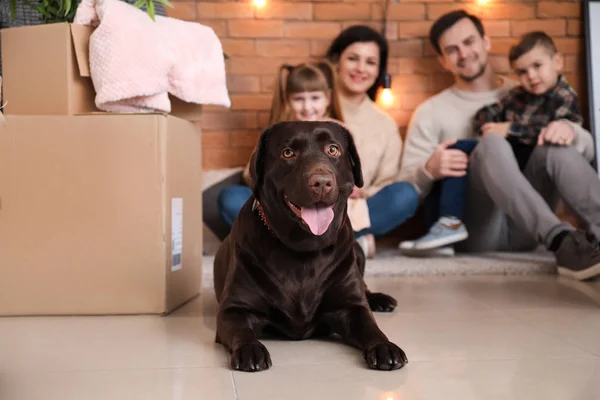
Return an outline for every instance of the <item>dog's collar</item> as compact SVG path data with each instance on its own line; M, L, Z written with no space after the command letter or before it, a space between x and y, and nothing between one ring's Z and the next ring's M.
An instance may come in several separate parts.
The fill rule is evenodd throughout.
M267 221L265 214L264 216L264 211L257 199L254 199L252 207L253 212L258 210L259 217L260 217L263 223L267 228L269 231L273 232Z
M264 211L262 207L257 199L254 199L252 207L253 212L254 211L258 211L258 214L261 219L263 223L272 234L273 232L270 226L264 213ZM338 230L338 233L345 224L347 219L347 214L344 214L344 219Z

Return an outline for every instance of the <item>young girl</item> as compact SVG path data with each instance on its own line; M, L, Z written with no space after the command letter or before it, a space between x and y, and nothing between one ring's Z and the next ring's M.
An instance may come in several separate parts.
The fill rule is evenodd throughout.
M331 118L344 122L336 86L335 73L332 66L327 61L317 63L305 63L294 66L285 64L280 67L276 78L269 120L269 125L284 121L313 121L325 118ZM244 181L249 187L253 185L249 173L249 162L244 171Z
M305 63L294 66L285 64L281 66L275 82L274 93L270 113L269 124L272 125L278 122L291 120L306 121L311 121L327 117L343 121L334 69L329 62L324 61L317 63Z
M329 62L324 61L317 63L303 63L296 66L284 65L280 67L276 78L272 103L270 113L269 126L278 122L291 120L306 121L311 121L329 118L344 122L338 95L337 82L335 71ZM232 185L225 188L220 192L218 202L222 218L231 226L241 208L251 195L253 183L250 174L250 164L248 163L243 173L243 178L245 185ZM363 235L357 239L367 256L372 256L374 251L374 238L370 235ZM351 222L360 226L360 215L353 218L353 213L349 212ZM349 209L353 208L353 200L349 201Z

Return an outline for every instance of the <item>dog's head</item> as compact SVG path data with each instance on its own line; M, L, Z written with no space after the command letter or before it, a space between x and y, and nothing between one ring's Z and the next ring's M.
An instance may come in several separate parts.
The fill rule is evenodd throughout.
M251 163L251 173L254 177L255 185L253 189L256 198L262 206L271 229L287 247L300 251L313 251L333 243L344 219L347 208L347 200L354 186L363 187L363 180L360 161L352 136L349 131L340 124L332 121L316 121L312 122L281 122L270 127L261 135L257 149Z

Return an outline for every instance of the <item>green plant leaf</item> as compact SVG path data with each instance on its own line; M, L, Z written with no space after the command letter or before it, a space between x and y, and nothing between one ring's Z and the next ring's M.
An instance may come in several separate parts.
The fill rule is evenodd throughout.
M153 0L148 0L147 7L148 13L153 21L155 20L155 8Z
M58 3L58 8L56 12L57 15L62 15L63 13L64 7L65 5L63 0L59 0Z
M70 0L64 0L64 16L67 16L69 13L71 9L72 5L72 1Z
M146 5L146 0L137 0L133 5L138 8L141 8L145 3Z
M23 4L36 11L41 14L42 22L43 24L58 22L72 22L77 11L77 7L82 0L37 0L33 2L30 0L21 0ZM17 0L10 0L11 12L13 16L13 20L16 19L16 12ZM3 2L7 0L0 0Z
M16 0L11 0L10 3L10 12L12 21L14 21L16 18Z
M157 2L165 6L167 6L173 8L175 7L168 1L170 0L154 0Z

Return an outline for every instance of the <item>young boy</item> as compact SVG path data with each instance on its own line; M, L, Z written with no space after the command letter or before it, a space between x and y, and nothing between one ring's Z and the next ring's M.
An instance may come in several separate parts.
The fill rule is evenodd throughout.
M570 145L574 138L574 133L566 138L557 135L552 123L561 120L568 120L582 125L583 119L580 112L578 95L561 73L563 66L563 59L551 38L543 32L535 31L524 35L518 43L510 49L509 60L511 67L517 75L520 83L499 103L482 108L475 116L474 127L476 133L483 135L490 133L500 134L510 142L521 171L525 169L529 158L535 147L547 143L555 145Z
M520 84L512 90L498 103L484 107L477 112L474 121L474 130L477 135L484 135L491 132L504 136L510 143L520 168L522 172L535 146L542 145L546 142L559 145L570 145L574 138L574 132L569 138L560 138L551 122L566 119L581 124L582 120L579 108L577 94L562 75L563 59L551 38L543 32L535 31L523 35L517 44L511 48L509 55L510 66L518 76ZM432 226L426 235L414 241L401 242L399 248L406 251L425 250L450 245L466 239L469 235L461 220L465 205L467 176L457 178L444 178L433 189L431 200L434 204L426 204L425 210L429 217L429 221L439 218ZM456 147L468 154L474 149L474 143L470 141L465 143L457 143Z

